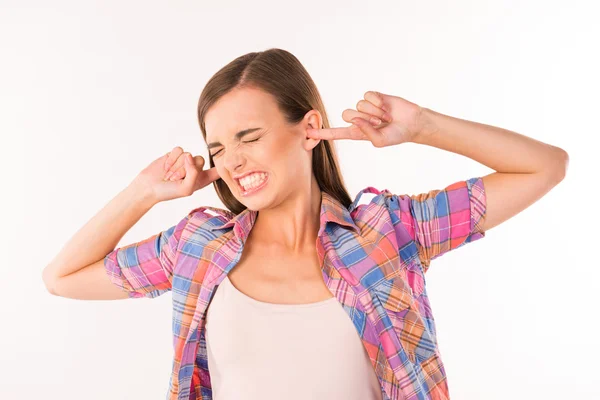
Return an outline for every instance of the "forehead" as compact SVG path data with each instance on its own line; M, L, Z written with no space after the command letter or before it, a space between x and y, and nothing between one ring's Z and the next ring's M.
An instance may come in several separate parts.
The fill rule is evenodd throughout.
M205 125L207 142L224 139L234 135L236 132L250 128L271 126L280 122L282 117L274 98L269 94L261 90L253 88L245 88L241 89L235 89L222 97L208 110L205 119Z

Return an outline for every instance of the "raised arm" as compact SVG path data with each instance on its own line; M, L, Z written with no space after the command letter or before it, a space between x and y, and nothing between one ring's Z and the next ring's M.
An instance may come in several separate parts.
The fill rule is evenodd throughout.
M428 127L413 138L413 142L431 146L466 156L497 171L483 177L487 202L486 217L479 229L487 231L521 212L544 196L565 177L569 158L567 152L560 148L506 129L453 117L424 108L422 114L423 126Z
M58 296L77 299L94 300L124 299L134 297L155 297L169 290L178 240L187 220L187 216L176 224L142 241L114 249L127 231L158 202L191 195L195 191L219 178L215 168L203 170L204 160L201 156L192 157L178 146L166 155L155 160L136 177L133 182L118 194L77 232L67 243L43 271L43 280L49 292ZM164 178L168 171L176 172L170 181Z
M125 233L145 215L153 206L155 202L150 194L140 185L135 180L116 196L81 228L73 236L43 271L43 279L49 292L54 295L76 299L95 300L122 299L129 297L127 293L112 283L104 269L104 257L114 249Z
M487 203L486 217L479 229L485 232L514 216L541 198L562 180L566 174L569 157L565 150L506 129L453 117L422 107L403 98L369 90L357 104L356 110L348 109L343 112L342 116L345 121L353 123L348 127L321 129L309 129L307 133L308 137L320 139L349 139L370 141L375 147L384 147L410 142L428 145L466 156L497 171L483 177Z
M410 142L428 145L466 156L496 170L478 180L460 181L448 186L443 190L435 190L418 195L406 195L394 200L393 208L404 223L419 247L419 252L426 268L432 259L472 241L484 237L486 232L524 210L545 195L565 177L569 158L565 150L509 130L445 115L420 106L400 97L369 91L357 104L356 110L346 109L342 115L344 120L353 124L349 127L318 129L308 129L307 137L322 139L349 139L369 141L376 147L384 147Z

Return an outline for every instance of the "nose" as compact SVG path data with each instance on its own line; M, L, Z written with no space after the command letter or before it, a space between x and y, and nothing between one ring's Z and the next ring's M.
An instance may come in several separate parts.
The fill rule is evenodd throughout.
M242 153L236 148L234 148L224 154L224 167L231 172L235 172L241 169L245 163L245 159Z

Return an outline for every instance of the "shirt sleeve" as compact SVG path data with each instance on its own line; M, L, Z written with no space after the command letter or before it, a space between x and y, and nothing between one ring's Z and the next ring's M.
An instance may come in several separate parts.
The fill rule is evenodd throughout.
M190 218L190 213L185 218L175 225L146 239L136 243L117 248L104 257L104 268L112 282L118 287L127 292L130 298L154 298L172 290L172 282L173 272L178 252L178 248L181 235Z
M441 190L437 189L425 193L414 195L393 195L392 199L395 204L394 210L412 241L416 244L420 260L423 266L424 272L428 270L431 260L471 242L485 237L485 233L481 228L486 216L486 194L482 177L475 177L470 179L456 182ZM399 243L400 247L409 243Z

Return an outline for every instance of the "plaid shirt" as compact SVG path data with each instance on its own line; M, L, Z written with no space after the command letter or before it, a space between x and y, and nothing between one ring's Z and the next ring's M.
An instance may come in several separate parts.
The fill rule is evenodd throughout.
M327 193L322 193L320 225L316 247L325 283L340 303L358 332L380 382L384 399L441 400L450 399L447 378L438 347L435 326L426 290L424 275L432 260L447 252L485 236L480 227L486 212L486 197L482 178L471 178L448 186L443 189L417 195L396 195L370 187L360 191L348 210ZM218 286L239 260L246 240L256 219L257 212L247 209L237 215L225 210L211 207L201 207L193 210L177 224L143 241L115 249L105 257L104 264L107 273L113 283L128 293L131 298L151 298L172 291L174 355L167 400L212 399L204 328L206 310ZM366 204L358 204L362 193L375 193L375 197Z

